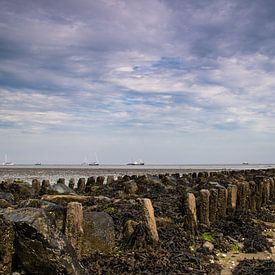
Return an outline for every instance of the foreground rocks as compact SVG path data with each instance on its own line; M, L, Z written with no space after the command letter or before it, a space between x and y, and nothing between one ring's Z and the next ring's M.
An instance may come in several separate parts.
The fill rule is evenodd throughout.
M33 180L32 186L24 182L2 181L0 185L0 273L6 274L16 271L32 274L77 274L119 274L163 273L168 274L219 274L221 268L217 261L217 255L235 249L251 252L264 251L272 248L263 232L268 230L268 223L275 223L274 203L275 193L274 181L275 170L244 171L205 172L188 174L131 176L127 175L116 180L112 177L96 177L82 178L77 181L71 179L68 187L62 178L53 186L46 180Z

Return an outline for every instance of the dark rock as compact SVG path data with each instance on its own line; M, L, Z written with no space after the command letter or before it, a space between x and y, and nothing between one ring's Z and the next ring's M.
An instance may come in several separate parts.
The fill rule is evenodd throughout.
M11 193L14 197L15 201L18 201L22 199L27 199L33 196L34 195L34 191L28 183L22 182L18 182L14 181L14 182L7 181L5 182L0 183L0 190L1 190L6 193Z
M14 241L14 231L12 223L4 219L3 215L1 213L0 215L0 233L1 231L0 238L0 274L11 274L12 263L12 259L14 251L13 243Z
M14 196L10 193L4 192L0 192L0 199L3 199L12 204L13 202L14 204Z
M83 230L82 253L82 257L89 256L97 251L100 252L109 252L114 248L115 244L115 238L114 225L112 217L108 214L104 212L96 212L85 210L83 214Z
M136 194L138 190L138 188L137 183L133 180L131 180L124 183L124 189L126 194Z
M52 190L59 194L75 194L75 191L69 187L67 186L63 183L56 183L58 184L54 184L52 187Z
M5 199L1 199L0 197L0 208L3 208L12 207L12 204L11 204L7 201Z
M19 266L29 274L37 274L38 270L41 275L51 274L55 275L62 274L75 274L80 275L85 274L85 271L77 261L75 251L61 232L57 230L51 220L43 209L25 208L11 211L7 211L3 214L6 220L13 223L15 227L15 254L14 261L15 267Z

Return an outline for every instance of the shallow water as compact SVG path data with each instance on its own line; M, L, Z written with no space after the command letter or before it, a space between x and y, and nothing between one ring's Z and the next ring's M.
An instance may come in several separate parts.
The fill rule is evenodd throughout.
M40 165L42 166L28 165L0 166L0 180L7 179L15 179L19 178L30 183L34 178L47 179L53 184L60 178L65 178L66 182L68 182L70 178L75 178L76 182L81 177L86 178L93 176L98 176L102 175L105 176L112 175L116 177L125 175L126 174L130 175L170 173L185 173L203 171L239 170L252 169L262 169L275 168L275 164L210 164L212 165L206 164L195 165L189 164L191 165L149 165L139 166L117 165L82 166L80 165Z

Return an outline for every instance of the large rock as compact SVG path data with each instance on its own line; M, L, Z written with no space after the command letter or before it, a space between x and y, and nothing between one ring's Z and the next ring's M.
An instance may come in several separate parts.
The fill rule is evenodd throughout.
M10 203L14 203L14 196L10 193L4 192L0 192L0 199L3 199Z
M58 183L53 185L52 188L52 190L59 194L75 194L75 191L63 183L58 182Z
M58 231L44 209L26 208L3 212L5 220L14 224L15 232L15 253L14 262L29 274L39 274L43 275L50 274L56 275L61 274L68 274L79 275L86 274L83 268L76 259L76 254L72 246L60 231Z
M34 195L34 191L28 183L22 182L18 182L14 181L14 182L9 181L5 181L0 183L0 191L7 193L11 193L16 201L18 201L30 198L31 197Z
M0 233L1 231L0 238L0 274L11 274L12 263L12 259L14 251L13 245L14 239L14 232L12 223L4 219L2 214L0 214Z
M70 202L78 202L83 203L89 200L90 198L89 196L77 195L72 194L69 194L65 195L45 195L40 199L47 201L64 205L66 205Z
M96 251L101 252L109 252L114 248L115 244L115 240L114 225L112 217L108 214L104 212L97 212L85 210L83 214L83 227L82 250L82 257L87 257L96 252Z

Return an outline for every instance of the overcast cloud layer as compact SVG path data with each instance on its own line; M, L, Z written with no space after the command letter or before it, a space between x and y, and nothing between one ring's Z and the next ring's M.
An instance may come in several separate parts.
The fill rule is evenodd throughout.
M20 163L79 163L86 158L93 160L96 151L102 163L124 163L141 157L146 163L206 163L275 162L275 2L271 0L214 1L162 0L103 0L99 1L83 0L49 1L29 0L0 0L0 159L6 152L11 160Z

